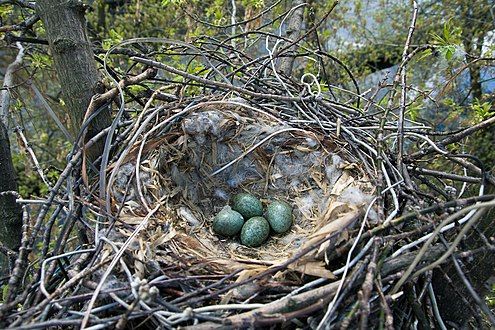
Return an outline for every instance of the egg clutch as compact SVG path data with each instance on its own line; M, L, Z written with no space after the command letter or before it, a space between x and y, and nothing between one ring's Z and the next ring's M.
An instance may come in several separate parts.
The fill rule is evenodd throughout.
M260 200L251 194L245 193L239 193L232 200L231 206L226 206L214 217L212 228L216 234L227 237L232 237L240 233L241 244L252 247L258 247L263 244L269 236L271 230L278 234L284 233L288 231L292 224L292 209L290 205L282 201L273 201L267 207L265 213L263 211L263 206Z

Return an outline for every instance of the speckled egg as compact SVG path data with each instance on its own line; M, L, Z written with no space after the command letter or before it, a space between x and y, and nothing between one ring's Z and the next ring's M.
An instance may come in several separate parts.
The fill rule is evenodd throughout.
M234 236L240 232L244 224L244 220L241 214L237 211L233 210L228 206L226 206L216 215L214 219L212 228L215 233L224 236Z
M241 234L240 236L242 244L248 246L253 247L257 247L261 245L269 236L270 228L269 224L265 218L257 216L247 220L242 228Z
M232 209L240 213L245 219L249 219L253 217L260 216L263 214L263 209L261 201L253 195L246 193L241 193L234 196L232 200Z
M290 205L285 202L279 201L275 201L268 205L266 213L266 218L274 232L279 233L283 233L289 230L292 224L292 209Z

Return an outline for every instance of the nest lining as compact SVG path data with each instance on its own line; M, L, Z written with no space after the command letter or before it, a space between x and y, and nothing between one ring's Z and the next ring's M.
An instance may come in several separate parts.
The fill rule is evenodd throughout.
M210 105L201 106L179 119L146 144L154 146L148 149L146 160L141 162L141 188L149 204L159 203L163 206L155 220L151 222L141 236L137 257L144 266L167 257L165 250L173 249L173 255L185 257L188 271L195 272L210 273L226 268L232 271L241 268L250 270L252 274L284 261L322 235L326 235L332 221L342 216L362 212L362 207L370 201L373 190L359 166L345 162L335 151L337 147L332 141L309 131L294 129L272 115L256 113L235 103L214 108ZM265 205L272 200L285 200L293 206L294 224L288 233L271 236L261 247L251 248L241 245L238 238L223 239L212 232L211 223L215 214L228 204L230 198L239 192L248 192L260 198ZM325 267L324 254L329 245L335 242L328 242L312 255L289 267L300 273L322 277L334 276ZM135 179L125 202L126 207L121 217L127 225L139 223L142 218L138 199L135 193L137 183ZM115 183L114 196L120 202L123 198L123 184L133 171L133 163L127 163L121 167ZM141 266L141 276L147 271Z

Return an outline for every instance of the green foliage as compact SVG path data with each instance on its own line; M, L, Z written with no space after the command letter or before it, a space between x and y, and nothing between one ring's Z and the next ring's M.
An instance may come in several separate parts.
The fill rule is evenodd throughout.
M440 35L436 33L430 33L433 40L432 44L436 44L441 46L456 45L461 44L462 32L461 28L456 26L452 26L452 20L448 20L443 26L442 34Z
M43 69L48 68L52 66L53 62L52 58L48 54L40 53L34 53L30 54L32 68L33 67L37 69Z
M6 300L8 291L8 284L6 284L1 287L2 295L0 302L4 302Z
M223 9L225 5L225 1L223 0L213 0L211 4L207 8L205 12L207 18L212 19L213 19L213 24L218 25L223 25L227 23L228 21L228 16L224 15L224 11Z
M494 307L495 309L495 284L492 284L491 288L490 293L486 298L486 302L488 306L489 307L493 309Z
M263 0L242 0L241 2L244 7L246 7L250 6L256 9L260 9L264 7L265 5L265 1Z
M102 44L102 48L107 51L108 50L113 46L118 44L122 42L124 39L124 37L118 32L114 29L111 29L108 31L109 37L103 40Z
M12 14L13 10L13 5L2 5L4 6L0 6L0 16L1 22L3 22Z
M445 57L446 60L449 61L453 58L456 49L455 46L449 45L445 46L441 46L438 48L443 57Z
M448 61L452 59L455 53L457 48L461 45L462 31L460 27L453 26L451 23L451 19L444 24L443 29L441 35L433 32L431 34L432 40L433 38L432 44L436 45L438 50L443 57Z
M451 111L448 120L462 126L466 127L472 125L495 115L495 113L490 102L486 101L482 102L476 98L471 105L466 106L462 106L456 103L452 100L443 103L448 106L447 111ZM495 128L492 127L478 132L467 139L465 145L464 145L466 149L462 151L467 152L476 156L487 166L492 170L495 163L495 150L493 147L493 137L495 134Z
M129 91L133 93L134 94L139 94L141 92L145 91L146 89L145 87L138 85L133 85L128 87Z
M445 98L442 102L442 110L441 114L444 120L442 120L446 127L449 127L453 129L459 126L468 125L470 120L472 120L471 114L469 110L465 107L459 104L452 98Z
M25 154L21 153L17 153L12 155L15 170L18 176L18 191L20 195L26 198L37 196L42 196L46 195L49 191L47 186L43 182L36 171L31 167L30 162ZM56 182L59 175L59 171L55 169L49 169L44 173L46 178L52 183Z
M411 120L415 121L419 119L420 117L420 113L423 108L424 107L420 104L413 104L407 108L407 113L409 116Z
M492 104L489 102L482 102L476 98L471 106L472 111L473 109L474 119L478 121L482 121L494 115L495 114L495 110L492 109Z
M179 5L185 2L183 1L185 0L162 0L161 2L162 6L166 7L172 5Z
M429 48L426 49L422 51L420 56L417 59L417 61L423 61L425 59L431 57L433 53L431 49Z
M495 44L493 44L486 47L486 53L483 55L486 57L494 57L495 55Z
M65 163L65 158L71 146L69 142L64 139L61 134L55 134L56 130L50 121L43 122L43 130L36 134L31 134L28 131L24 133L37 157L37 159L44 171L44 176L52 185L58 180L60 172L58 168L62 168ZM12 159L15 171L17 175L18 191L21 196L25 198L45 196L49 191L48 187L43 182L34 166L30 157L24 150L22 143L12 146L17 151L12 152ZM16 99L14 108L19 108L16 112L21 112L20 107L26 106ZM46 117L41 114L41 116L31 118L35 124Z

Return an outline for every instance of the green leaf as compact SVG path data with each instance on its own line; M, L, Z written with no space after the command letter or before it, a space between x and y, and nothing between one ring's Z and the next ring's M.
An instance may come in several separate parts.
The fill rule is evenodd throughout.
M454 48L450 46L446 48L445 58L450 61L452 58L455 52L455 49L452 49Z
M430 49L426 49L426 50L422 52L422 54L419 58L419 60L422 60L432 55L432 50Z
M8 285L6 284L2 286L2 302L6 301L8 290Z
M182 3L184 1L182 0L162 0L161 3L161 5L165 7L171 5L178 5Z
M474 113L474 117L479 121L481 121L491 117L491 116L495 115L495 109L492 109L492 104L489 102L485 102L481 103L481 101L477 99L476 98L471 106L471 108Z

